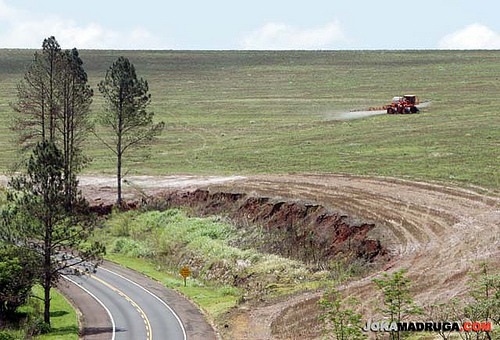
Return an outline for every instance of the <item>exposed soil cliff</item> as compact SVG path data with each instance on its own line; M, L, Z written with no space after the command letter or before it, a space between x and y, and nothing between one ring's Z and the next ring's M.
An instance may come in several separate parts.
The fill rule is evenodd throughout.
M166 193L157 199L157 203L170 207L189 207L193 214L202 216L213 215L221 215L229 217L239 228L245 228L248 235L237 245L243 247L248 246L257 247L262 251L277 254L321 266L338 255L371 262L388 254L379 241L367 237L368 232L376 226L372 223L364 223L339 212L328 209L321 205L302 201L280 200L274 198L254 196L243 193L233 193L198 189L194 191L174 191ZM255 234L255 230L261 231Z

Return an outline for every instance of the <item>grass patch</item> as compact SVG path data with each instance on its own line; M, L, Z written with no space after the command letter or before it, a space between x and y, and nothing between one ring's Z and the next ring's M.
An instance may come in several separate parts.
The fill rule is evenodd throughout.
M79 337L79 330L78 319L75 311L71 304L67 301L65 297L59 293L55 289L51 289L51 329L50 333L37 336L35 339L42 340L77 340ZM43 297L43 289L39 286L35 286L33 290L34 295L41 298Z
M0 339L3 335L7 339L23 340L29 338L40 340L79 340L79 327L77 315L71 304L66 300L64 296L59 293L54 289L51 290L51 332L32 337L25 334L33 334L34 330L38 329L43 322L43 292L43 288L37 284L32 290L32 296L25 305L18 308L17 312L20 318L20 326L16 327L12 326L5 330L0 330Z
M137 212L115 213L106 221L105 225L96 236L107 245L108 252L107 259L138 271L161 282L166 286L177 290L193 301L215 319L241 302L265 299L285 295L304 290L315 289L323 285L329 277L327 272L313 272L302 262L271 254L261 253L251 248L241 249L231 245L233 240L243 235L235 227L217 217L207 218L188 217L180 209L172 209L163 212L153 211L143 213ZM179 272L180 268L186 265L191 269L192 277L188 278L186 288Z
M166 121L166 130L151 150L154 157L127 159L130 174L160 174L183 173L206 174L237 174L306 172L339 172L368 175L379 175L477 185L499 190L500 176L497 171L500 124L496 94L500 92L500 83L496 76L500 71L500 53L496 51L132 51L82 51L81 55L93 87L103 78L106 70L119 55L125 55L135 64L138 74L148 80L152 96L151 109L159 120ZM5 147L0 151L0 169L6 170L16 159L15 147L10 141L13 135L7 128L12 112L7 103L15 100L17 84L31 60L33 50L4 50L0 51L0 138ZM386 115L345 122L331 120L336 113L386 104L393 96L411 92L433 103L419 115ZM86 172L101 173L114 173L114 160L100 142L91 137L86 148L93 160ZM96 90L92 111L97 115L102 109L102 99Z
M111 253L106 255L106 259L139 272L162 283L167 287L175 290L187 297L214 319L236 305L241 295L240 291L231 287L222 287L219 285L209 285L203 284L191 278L187 278L187 285L185 288L183 279L178 273L167 271L159 265L151 260L140 258L136 258L121 254Z

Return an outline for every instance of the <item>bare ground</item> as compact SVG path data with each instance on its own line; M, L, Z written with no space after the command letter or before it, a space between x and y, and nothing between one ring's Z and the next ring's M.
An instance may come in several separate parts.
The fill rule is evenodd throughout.
M436 302L444 302L454 297L463 295L466 290L467 273L476 269L478 261L487 261L500 270L500 201L497 195L483 195L473 191L441 185L387 178L380 178L343 175L327 175L302 174L283 176L257 176L235 183L227 189L250 191L260 194L310 200L345 211L346 213L376 222L377 226L371 236L379 239L392 251L393 261L383 269L391 271L406 267L414 284L415 300L423 305ZM290 302L286 301L274 306L268 306L249 312L248 329L260 330L256 337L261 339L272 338L270 327L255 326L264 321L270 326L278 310L290 307ZM373 286L370 282L377 273L350 284L344 288L361 298L364 315L367 319L373 311Z
M287 175L270 175L221 177L179 176L149 177L145 176L130 178L125 190L128 198L155 194L163 190L182 188L186 189L205 188L235 192L244 192L275 197L312 201L376 223L377 227L371 231L371 237L378 239L391 251L393 259L383 270L391 271L406 267L414 284L415 300L422 305L446 300L466 293L467 273L476 269L478 261L487 261L500 270L500 199L498 193L481 189L471 190L434 184L389 178L326 174L291 174ZM239 312L234 318L230 336L239 339L273 339L271 325L284 309L309 298L317 298L318 294L309 294L272 305ZM114 185L112 177L88 176L80 179L84 193L95 203L108 203L114 201ZM370 281L377 273L349 284L344 288L361 298L364 315L368 318L373 308L373 286Z
M441 185L390 178L327 174L292 174L288 175L264 175L245 177L198 177L193 176L147 177L134 178L129 181L141 186L144 194L154 194L164 189L181 188L209 188L213 190L254 193L260 195L312 201L376 223L377 227L371 233L371 237L378 239L391 251L393 260L383 269L388 271L407 268L414 283L415 300L422 304L444 301L463 294L466 290L467 273L474 270L479 261L487 261L500 268L500 200L497 193L482 190L487 195L471 190ZM283 309L308 298L317 298L318 294L309 294L272 305L241 312L235 319L232 334L236 338L272 338L271 324ZM362 298L366 318L372 310L373 298L367 298L373 294L372 279L376 274L352 283L346 288ZM109 199L114 190L108 181L103 187L102 177L82 179L83 188L89 196L99 200ZM128 191L130 196L137 195L137 190L129 185Z

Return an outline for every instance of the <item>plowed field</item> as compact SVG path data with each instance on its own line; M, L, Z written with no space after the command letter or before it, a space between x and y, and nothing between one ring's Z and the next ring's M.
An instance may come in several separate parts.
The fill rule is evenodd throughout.
M407 268L414 285L415 300L422 304L448 300L453 297L462 295L466 290L467 273L476 269L479 261L488 261L498 269L500 265L500 200L497 194L483 190L486 194L464 189L437 184L409 181L391 178L325 174L291 174L287 175L263 175L243 177L200 177L184 176L131 178L130 183L139 183L142 190L129 186L129 197L145 194L153 194L166 189L180 189L209 188L213 190L253 193L257 195L315 202L363 220L375 222L377 226L371 233L371 237L381 240L391 253L392 259L383 270ZM271 321L285 308L290 306L293 301L286 301L279 304L256 309L239 318L240 328L234 330L234 335L263 339L271 337ZM89 198L104 202L113 201L113 181L109 178L86 177L81 181ZM368 297L374 289L370 282L374 275L349 284L345 289L351 289L354 294ZM372 299L363 299L366 313L370 313ZM292 303L301 301L300 297Z

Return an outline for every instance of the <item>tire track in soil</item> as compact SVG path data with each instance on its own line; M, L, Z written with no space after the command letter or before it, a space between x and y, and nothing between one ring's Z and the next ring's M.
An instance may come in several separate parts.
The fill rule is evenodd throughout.
M198 182L195 175L185 189L208 189L212 191L237 192L295 200L312 201L348 215L375 222L377 226L370 233L371 237L380 239L382 243L392 251L393 259L384 269L392 271L402 268L409 268L409 277L414 282L415 300L423 304L444 301L464 293L466 289L467 272L474 270L475 263L482 260L490 262L495 268L500 269L500 200L497 192L479 189L490 194L485 195L475 191L437 184L382 177L328 174L289 174L285 175L260 175L230 178L226 181L220 180L214 181L200 176ZM285 309L310 298L317 298L318 294L312 296L306 295L244 312L238 316L240 329L234 329L235 334L245 334L246 338L268 339L273 337L271 330L272 321ZM364 301L361 306L366 318L371 316L373 286L371 282L376 273L351 283L344 288ZM178 189L183 186L175 184L175 176L169 176L168 185L151 177L151 182L142 191L150 195L169 189ZM91 196L99 196L100 203L113 198L113 188L94 186L90 177L84 192Z
M390 197L379 196L368 200L365 193L362 189L344 187L343 192L329 190L328 186L308 183L294 183L291 187L283 182L277 183L264 182L250 183L244 186L245 191L259 187L256 193L263 195L277 195L289 199L303 198L312 200L316 202L344 212L349 215L361 216L378 224L383 224L389 228L394 237L389 237L390 240L398 240L392 243L399 245L398 253L411 252L415 250L416 245L422 245L434 238L439 237L443 232L443 227L447 222L438 211L430 207L424 208L417 206L411 207L406 203L402 203ZM289 193L293 189L293 198Z
M392 252L394 259L385 269L392 271L402 268L409 268L409 276L414 283L415 299L422 304L444 301L464 293L466 289L467 272L473 270L477 261L487 261L500 270L500 199L496 196L488 196L469 190L435 184L388 178L380 178L346 175L293 174L280 176L274 175L253 176L226 186L210 187L214 190L244 191L260 195L290 199L311 200L346 214L373 221L378 225L370 236L380 239ZM248 328L261 331L249 336L263 339L272 338L270 316L276 317L281 311L294 305L286 301L272 306L263 307L248 313ZM343 287L363 301L361 307L366 318L372 314L373 292L372 279L378 274L373 274ZM270 326L263 330L253 326L266 323Z

